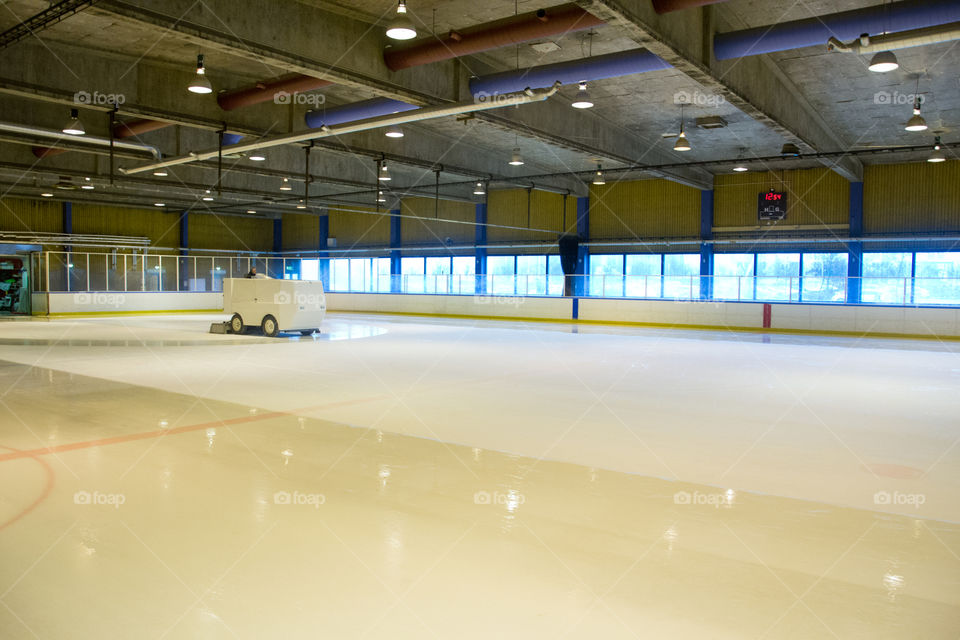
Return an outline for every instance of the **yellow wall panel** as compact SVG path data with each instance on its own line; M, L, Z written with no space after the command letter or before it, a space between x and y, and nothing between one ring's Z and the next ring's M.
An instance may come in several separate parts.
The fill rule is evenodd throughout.
M892 165L875 165L866 167L864 187L864 233L924 232L960 231L960 162L952 160L942 163L919 163Z
M284 214L282 218L282 249L287 250L317 250L319 246L319 219L318 215L294 214Z
M590 222L590 237L595 240L620 239L693 237L699 235L700 221L700 191L671 181L657 179L625 182L612 182L601 186L591 185Z
M487 236L489 243L508 242L555 243L558 236L568 229L573 233L576 229L576 197L568 196L564 206L564 196L558 194L535 190L529 192L529 216L528 212L528 191L523 189L490 191L488 195L488 224L516 227L516 229L489 227ZM538 230L547 230L546 234ZM533 248L529 252L537 252Z
M27 231L53 233L63 232L62 223L61 203L57 202L30 200L26 199L3 198L0 202L0 230L7 231Z
M453 244L473 243L475 239L475 205L471 203L440 200L438 209L435 199L429 198L404 198L401 203L401 213L405 216L415 216L422 219L403 218L401 222L401 237L404 245L444 245L448 237ZM442 222L434 220L435 217L466 222L471 224L459 224L452 222Z
M377 212L373 209L351 206L344 209L328 208L329 222L329 238L336 238L338 248L348 248L352 246L388 246L390 237L390 218L387 211Z
M273 250L273 220L269 219L248 218L232 216L219 216L195 213L190 215L188 234L191 248L265 252Z
M849 181L828 168L811 169L719 175L715 177L714 227L741 227L758 225L757 208L757 198L759 194L773 189L787 192L787 215L782 225L830 225L847 224L849 220Z
M143 237L149 238L152 246L171 248L179 248L179 224L180 212L168 212L157 209L134 209L77 203L73 205L73 232L79 234L92 234Z

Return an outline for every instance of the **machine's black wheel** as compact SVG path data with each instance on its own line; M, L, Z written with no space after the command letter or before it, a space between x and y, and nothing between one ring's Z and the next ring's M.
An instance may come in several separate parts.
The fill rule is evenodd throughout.
M264 334L269 337L275 337L279 334L279 329L277 321L273 316L268 314L263 317L261 324L261 328Z
M230 326L231 332L236 334L240 334L244 331L244 326L242 318L239 314L235 313L232 317L230 321Z
M314 334L316 330L314 329L305 329L307 330L302 330L300 331L301 335L306 336L310 336Z

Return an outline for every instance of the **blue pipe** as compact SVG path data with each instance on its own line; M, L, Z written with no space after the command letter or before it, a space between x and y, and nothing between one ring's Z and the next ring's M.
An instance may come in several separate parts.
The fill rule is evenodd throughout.
M724 60L812 46L826 47L829 38L834 37L842 41L854 40L863 34L877 35L888 32L897 32L943 25L960 20L960 2L956 0L907 0L886 5L882 5L738 31L716 34L714 38L714 54L717 60Z
M418 109L418 106L386 98L373 99L324 110L310 111L306 113L305 118L306 125L310 128L318 128L324 125L330 126Z
M524 70L503 72L470 79L470 89L473 96L502 94L521 91L527 88L538 88L551 87L557 80L564 84L575 84L581 81L593 81L651 71L671 68L670 64L645 49L636 49L616 53L529 68Z

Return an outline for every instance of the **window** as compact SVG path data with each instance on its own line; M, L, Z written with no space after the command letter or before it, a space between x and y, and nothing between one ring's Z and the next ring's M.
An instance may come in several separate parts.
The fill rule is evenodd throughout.
M444 294L449 293L449 285L451 269L451 261L450 257L428 257L426 260L426 291L430 293L439 293Z
M662 294L661 268L662 256L658 254L647 254L643 255L626 255L625 295L630 297L653 298L659 298Z
M562 268L561 259L559 255L549 255L547 259L548 287L547 291L548 295L561 296L564 294L564 276Z
M517 256L517 293L523 295L544 295L546 292L546 256Z
M401 260L401 270L404 293L423 293L425 289L424 274L424 258L420 257L403 257Z
M960 253L938 252L940 253L915 253L915 303L920 304L960 304Z
M846 302L846 286L848 271L848 255L844 253L803 253L803 259L802 300L806 302Z
M768 301L799 301L799 294L800 256L796 253L757 254L757 274L756 299Z
M391 292L391 262L390 258L384 257L372 259L374 260L375 277L374 286L372 290L378 292Z
M699 299L700 294L700 254L670 254L664 256L663 297L685 300Z
M754 264L755 260L755 254L715 254L714 259L714 298L724 300L752 300L755 296Z
M462 294L473 294L476 289L475 275L476 261L475 257L471 256L460 256L452 258L452 270L451 293Z
M371 260L367 258L350 259L350 291L360 292L364 292L372 290Z
M620 254L613 255L589 255L590 275L588 296L619 297L624 295L623 287L624 283L624 255Z
M320 260L301 260L301 276L303 280L309 280L314 281L319 280L319 274Z
M487 261L487 290L490 295L515 295L515 256L488 256Z
M350 276L349 269L349 259L332 259L330 262L330 289L333 291L349 291L349 280Z
M861 292L861 301L865 303L908 304L912 298L911 281L911 274L913 267L913 255L909 253L864 253L863 258L863 274Z

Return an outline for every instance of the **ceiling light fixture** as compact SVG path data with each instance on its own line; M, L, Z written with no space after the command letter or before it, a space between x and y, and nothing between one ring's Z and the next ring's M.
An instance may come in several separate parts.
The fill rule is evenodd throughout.
M473 192L474 195L485 195L486 191L482 182L478 181Z
M395 125L388 128L385 133L385 136L391 138L403 138L404 134L402 130L397 126Z
M874 55L871 60L868 69L873 72L882 73L890 72L899 68L899 64L895 55L890 51L882 51Z
M80 188L84 190L93 190L96 188L92 183L91 178L85 176L84 183L82 183Z
M596 173L592 182L593 185L598 185L598 186L606 184L603 172L602 171L602 166L598 164L598 169Z
M800 151L797 145L793 143L788 142L783 145L781 151L781 156L788 157L800 157Z
M155 205L153 206L162 207L167 206L162 202L157 202L153 204Z
M278 190L285 191L290 191L292 190L292 186L291 186L288 178L285 177L282 179L282 183Z
M49 198L54 196L55 195L51 192L43 192L40 194L42 197L46 197Z
M399 0L396 16L389 24L386 31L387 37L396 40L407 40L415 38L417 34L415 26L407 14L407 9L405 0Z
M210 190L205 190L205 192L201 199L204 201L209 202L214 200L214 198L212 195Z
M519 147L513 148L513 150L509 164L515 166L520 166L525 164L520 153Z
M197 61L196 74L194 78L189 84L187 88L189 92L197 94L210 94L213 90L212 85L206 77L204 66L204 58L203 54L198 54Z
M594 106L587 91L586 82L582 80L579 84L579 89L571 106L578 109L587 109Z
M300 200L297 205L296 208L299 209L307 209L307 207L303 200Z
M85 134L85 127L79 119L79 114L77 109L71 109L70 114L70 119L67 124L63 127L62 132L66 134L79 136Z
M684 132L684 125L683 112L684 104L681 103L681 119L679 135L674 146L674 151L683 152L691 150L691 146Z
M153 175L157 177L165 177L169 175L166 169L162 168L153 171Z
M257 162L261 162L266 160L266 157L262 153L258 152L254 152L249 156L249 160Z
M248 214L256 214L256 210L252 209L249 209L245 212Z
M379 203L383 203L387 201L382 190L379 190L377 196L377 200L375 200Z
M931 163L938 163L946 161L946 157L942 150L941 140L940 136L936 136L935 141L934 150L932 154L928 157L927 161Z
M906 131L916 132L928 130L928 126L925 120L921 115L921 111L922 97L919 91L920 74L918 74L914 99L913 110L913 114L904 127Z
M390 175L388 168L385 162L382 162L381 165L378 177L378 181L384 182L392 180Z

